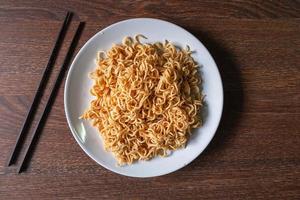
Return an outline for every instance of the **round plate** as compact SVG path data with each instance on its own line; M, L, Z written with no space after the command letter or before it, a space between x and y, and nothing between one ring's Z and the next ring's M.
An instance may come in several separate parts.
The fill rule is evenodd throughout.
M64 101L65 111L68 123L73 135L77 142L81 147L91 158L104 167L112 171L123 175L135 177L150 177L162 175L175 171L185 166L195 159L207 146L212 139L218 127L222 112L223 104L223 90L220 75L217 67L212 57L208 51L200 41L190 33L177 25L162 20L146 18L137 18L123 21L114 24L102 30L92 37L81 49L75 58L69 70L65 86ZM157 157L148 161L140 161L128 166L118 166L113 154L104 150L101 137L97 129L91 125L89 121L78 119L89 106L90 102L93 98L89 92L94 82L87 75L96 68L95 60L97 51L110 49L113 43L120 43L125 36L134 36L138 34L144 34L149 40L141 40L149 43L168 40L176 45L183 47L189 45L192 51L196 51L192 55L197 62L201 65L200 69L203 81L203 93L206 95L205 100L206 107L205 112L204 125L200 128L195 130L192 136L189 140L186 148L175 151L168 157Z

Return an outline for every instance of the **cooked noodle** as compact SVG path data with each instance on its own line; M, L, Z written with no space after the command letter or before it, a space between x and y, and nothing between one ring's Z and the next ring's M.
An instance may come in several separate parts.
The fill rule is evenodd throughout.
M201 126L200 110L202 106L203 97L200 88L201 80L198 74L198 66L191 56L191 52L188 47L185 49L179 49L167 41L163 43L147 44L141 43L140 39L145 36L138 35L133 39L129 37L124 38L122 44L115 45L107 52L99 52L97 58L97 69L89 76L95 81L90 93L97 98L91 102L90 107L83 115L82 118L92 120L93 126L97 127L104 141L104 146L107 151L111 151L117 159L119 164L130 164L135 161L140 160L148 160L158 155L163 156L167 156L169 150L175 150L185 146L193 128Z

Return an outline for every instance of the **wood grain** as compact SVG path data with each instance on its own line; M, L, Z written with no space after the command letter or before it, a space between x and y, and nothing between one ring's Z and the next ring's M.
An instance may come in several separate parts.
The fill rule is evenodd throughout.
M133 1L118 1L114 0L98 1L89 1L85 2L80 0L66 0L62 1L58 4L52 1L44 1L34 0L27 2L20 0L5 0L5 3L2 3L0 7L0 18L7 19L7 15L13 18L26 19L49 19L56 20L64 18L62 14L68 9L80 14L80 18L87 20L109 21L117 17L119 18L146 17L167 18L165 19L184 20L189 19L194 20L200 18L223 18L268 19L276 19L297 18L300 16L299 9L300 5L299 1L288 1L282 0L276 1L266 0L268 1L258 0L247 1L233 0L225 1L211 0L197 1L199 0L181 1L145 1L141 0Z
M87 2L78 0L52 1L27 1L7 0L0 2L0 174L0 199L188 199L300 199L300 193L300 51L300 1L150 1L91 1ZM133 17L153 17L169 20L189 30L207 47L216 61L223 79L225 98L224 111L220 125L215 137L203 154L185 168L165 176L145 179L130 178L115 174L101 167L84 154L71 135L65 118L63 106L63 85L62 85L26 173L19 175L14 174L15 169L5 167L12 146L15 140L54 42L58 30L67 10L73 10L78 14L70 29L49 83L50 88L66 51L76 24L80 20L86 20L87 24L80 41L79 48L96 32L114 22ZM38 112L37 118L49 92L47 88Z

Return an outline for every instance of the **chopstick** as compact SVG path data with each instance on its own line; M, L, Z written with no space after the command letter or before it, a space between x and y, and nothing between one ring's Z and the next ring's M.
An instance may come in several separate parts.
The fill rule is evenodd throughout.
M7 165L9 166L15 162L16 158L20 151L21 144L22 144L26 134L28 130L33 119L33 117L38 107L38 103L39 103L43 93L44 89L49 77L49 74L54 65L55 62L60 48L66 33L69 24L72 17L72 13L71 12L67 12L67 14L65 18L56 40L55 44L53 48L50 56L48 62L44 71L38 87L35 94L34 98L28 111L24 122L18 136L12 151L10 155L9 160Z
M46 119L51 109L52 104L53 104L61 82L68 67L70 61L72 57L78 42L85 23L84 22L80 22L77 28L77 30L74 36L70 45L66 56L60 70L58 75L57 75L55 83L52 88L45 107L36 127L32 136L30 142L25 151L25 154L18 169L17 170L18 173L20 173L25 169L25 165L29 159L29 154L30 156L34 146L33 144L37 141L38 136L42 129Z

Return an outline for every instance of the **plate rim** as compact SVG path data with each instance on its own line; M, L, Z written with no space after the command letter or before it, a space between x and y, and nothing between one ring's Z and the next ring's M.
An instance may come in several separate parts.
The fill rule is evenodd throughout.
M86 154L93 160L98 164L108 170L118 174L130 177L143 178L147 178L160 176L164 175L169 174L183 168L195 160L208 146L211 142L216 133L220 123L223 114L224 104L224 91L222 78L218 67L212 55L205 46L198 38L188 31L182 27L178 25L168 21L160 19L154 18L129 18L131 19L122 20L107 26L96 33L89 39L85 43L80 49L74 58L69 68L66 79L64 89L64 109L68 125L71 132L77 143ZM211 58L212 63L216 69L216 74L220 81L220 98L221 108L220 113L217 117L217 121L216 126L211 130L213 130L207 143L203 149L197 153L195 157L187 161L184 165L170 170L166 172L161 173L157 173L156 175L145 176L128 174L121 172L111 168L100 162L99 162L94 158L80 141L77 134L74 132L68 110L67 106L68 98L68 90L70 83L71 73L74 69L75 63L84 50L93 39L102 34L102 32L120 24L137 20L148 20L162 22L174 26L194 38L200 43Z

